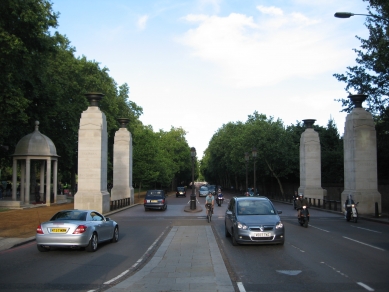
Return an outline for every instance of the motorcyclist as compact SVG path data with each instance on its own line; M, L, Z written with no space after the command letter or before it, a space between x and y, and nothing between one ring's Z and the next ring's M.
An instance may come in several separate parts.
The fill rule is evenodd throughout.
M219 190L218 188L217 201L218 199L218 203L219 207L221 203L221 200L223 200L223 195L220 188Z
M355 204L354 200L353 200L351 195L348 195L345 202L344 206L345 212L345 217L347 217L347 212L350 211L351 213L351 208L350 208L352 204Z
M300 218L301 210L304 207L302 206L306 206L307 210L307 214L309 215L308 209L309 205L308 200L304 197L302 193L299 193L299 197L297 201L296 200L296 205L298 213L298 218Z

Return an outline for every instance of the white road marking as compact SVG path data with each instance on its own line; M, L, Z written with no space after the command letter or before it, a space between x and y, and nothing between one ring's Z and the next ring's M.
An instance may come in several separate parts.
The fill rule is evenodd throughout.
M161 234L152 244L146 251L142 256L141 258L137 260L135 264L131 266L131 269L135 268L135 267L140 264L147 253L154 247L159 240L165 233L168 228L167 226L164 231ZM129 269L127 270L126 270L117 276L113 278L112 279L105 282L102 284L109 284L122 277L130 271L130 269ZM93 291L95 290L90 290Z
M332 269L336 272L345 277L348 278L348 276L335 268L336 267L333 267L324 262L321 262L321 264L323 264Z
M343 238L359 243L373 248L383 251L386 251L383 249L378 247L362 242L356 240L343 236Z
M316 227L310 224L309 225L309 226L317 229L322 231L327 232L329 233L330 231Z
M245 288L244 287L242 282L237 282L237 285L240 292L246 292Z
M361 282L357 282L357 284L361 286L367 290L370 291L376 291L374 289Z
M379 233L383 233L378 231L377 231L365 228L355 226L351 225L350 226L352 227L361 229L372 232Z
M276 272L283 274L294 276L299 274L303 271L299 270L276 270Z
M304 253L305 251L300 249L300 248L297 247L291 244L291 246L297 249L301 252Z

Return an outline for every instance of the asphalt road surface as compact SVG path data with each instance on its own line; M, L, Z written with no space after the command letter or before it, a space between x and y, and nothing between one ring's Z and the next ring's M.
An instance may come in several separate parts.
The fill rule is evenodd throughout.
M169 197L167 211L151 210L146 212L141 205L108 216L118 222L120 227L120 238L118 243L114 244L109 243L100 245L95 254L78 250L58 249L45 253L40 253L33 242L0 253L0 291L102 291L121 281L137 271L149 260L172 226L186 226L211 224L232 280L237 284L236 291L389 291L389 225L360 220L356 224L348 222L340 215L321 211L311 210L311 220L308 229L298 225L295 211L290 204L275 203L277 209L282 210L281 218L286 228L285 246L262 245L232 246L230 238L224 236L224 213L231 195L225 192L226 201L221 207L215 206L215 211L210 224L206 222L204 209L201 213L184 213L184 206L189 203L190 189L186 198ZM204 205L204 198L199 198L199 202ZM122 274L129 269L130 273Z

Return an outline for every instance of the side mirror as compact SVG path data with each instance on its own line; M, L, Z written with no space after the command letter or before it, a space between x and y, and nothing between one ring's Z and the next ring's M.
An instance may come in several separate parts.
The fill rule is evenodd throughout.
M106 221L110 221L110 218L109 217L105 217Z
M228 215L232 215L232 212L229 210L227 210L226 213Z

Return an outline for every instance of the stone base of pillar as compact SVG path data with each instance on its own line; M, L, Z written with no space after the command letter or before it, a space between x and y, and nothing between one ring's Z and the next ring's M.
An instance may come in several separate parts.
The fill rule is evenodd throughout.
M348 195L352 194L351 195L355 203L359 202L357 209L360 215L375 215L375 203L378 202L378 211L380 214L382 210L381 207L381 194L376 190L344 190L341 195L341 204L343 212L344 210L344 204Z
M303 193L304 197L307 198L316 199L316 202L318 199L323 200L327 195L327 190L320 187L321 188L305 187L299 187L298 192L298 194Z
M11 209L21 209L24 205L24 203L20 201L5 200L1 200L0 203L0 207L3 207Z
M107 191L103 192L93 193L93 191L80 191L82 192L77 192L74 197L74 209L94 210L103 214L108 213L110 210L110 195Z

